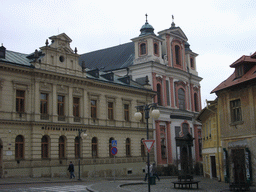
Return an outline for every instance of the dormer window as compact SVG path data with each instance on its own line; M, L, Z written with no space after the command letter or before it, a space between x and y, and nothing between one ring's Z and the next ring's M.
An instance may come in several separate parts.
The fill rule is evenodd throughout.
M141 43L140 46L140 55L146 55L147 51L146 50L146 43Z
M239 78L243 76L244 72L243 65L239 65L236 69L236 78Z

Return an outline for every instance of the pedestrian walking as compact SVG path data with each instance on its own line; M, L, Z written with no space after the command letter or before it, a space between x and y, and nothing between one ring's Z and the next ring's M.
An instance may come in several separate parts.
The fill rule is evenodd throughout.
M74 171L74 166L71 160L68 168L69 173L70 171L70 178L71 180L73 176L75 179Z
M146 162L145 171L146 174L145 175L144 181L147 181L147 177L150 177L152 172L152 165L150 165L149 170L149 174L148 171L148 162Z
M156 166L155 162L154 164L153 162L152 170L153 176L155 176L158 180L159 182L160 180L160 179L157 173Z

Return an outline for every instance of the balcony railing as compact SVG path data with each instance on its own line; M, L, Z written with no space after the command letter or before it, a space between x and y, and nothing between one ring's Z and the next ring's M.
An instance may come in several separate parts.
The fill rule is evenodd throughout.
M49 120L49 115L47 114L41 114L40 117L41 120Z
M58 116L58 121L65 121L65 116Z
M74 117L74 122L80 122L81 118L79 117Z

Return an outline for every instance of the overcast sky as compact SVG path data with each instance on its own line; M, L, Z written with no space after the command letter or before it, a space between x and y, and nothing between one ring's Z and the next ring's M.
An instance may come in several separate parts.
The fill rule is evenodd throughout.
M186 35L192 51L200 55L196 59L198 75L204 79L201 82L201 93L203 106L205 106L205 99L212 100L216 98L215 94L210 94L211 91L224 80L235 70L228 66L244 55L250 55L256 51L256 0L250 0L167 0L163 1L159 0L131 0L127 1L117 0L39 0L0 0L1 5L0 10L0 42L9 50L28 54L45 45L45 40L51 36L59 34L64 32L72 39L71 48L77 47L79 54L88 52L130 42L132 38L139 36L141 27L145 22L145 14L148 13L148 21L155 29L155 34L170 27L173 14L175 24L181 28Z

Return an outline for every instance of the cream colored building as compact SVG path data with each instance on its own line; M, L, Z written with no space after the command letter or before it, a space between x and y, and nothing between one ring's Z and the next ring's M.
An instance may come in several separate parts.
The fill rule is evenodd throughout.
M150 103L156 93L131 80L129 76L119 77L110 72L102 72L97 69L91 70L86 69L78 64L79 54L78 56L76 47L73 51L70 47L71 39L64 33L49 38L51 43L46 42L44 46L29 55L6 50L4 46L0 47L0 177L26 176L35 177L49 177L68 176L67 166L71 160L75 165L75 174L78 175L79 156L80 162L81 177L94 176L113 176L115 169L115 175L142 175L145 163L145 149L141 141L146 137L146 121L136 122L133 116L136 111L136 106ZM118 151L115 158L110 152L112 140L116 140ZM152 120L150 120L149 129L150 136L152 139Z

